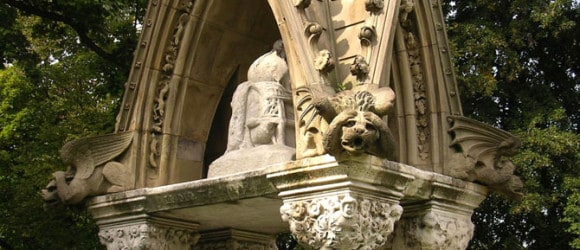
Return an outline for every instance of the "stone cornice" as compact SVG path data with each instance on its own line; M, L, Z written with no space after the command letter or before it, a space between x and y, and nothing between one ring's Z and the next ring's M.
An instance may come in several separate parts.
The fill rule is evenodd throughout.
M219 206L223 214L235 213L235 207L227 204L243 204L251 211L257 211L251 207L280 206L284 199L321 192L344 192L365 193L375 197L387 195L391 201L399 200L406 212L413 210L413 204L421 204L428 201L442 209L447 206L465 211L461 213L468 215L486 197L487 187L434 173L423 171L408 165L382 160L376 157L364 157L338 162L331 156L325 155L284 164L274 165L259 171L247 172L219 178L207 179L151 188L146 188L94 197L88 203L89 209L99 224L110 224L127 217L147 215L176 217L188 220L196 220L196 214L203 213L212 214L215 207ZM264 220L278 221L276 226L269 228L269 233L276 232L282 223L277 212L262 215ZM217 218L217 220L231 220L231 218ZM201 229L206 231L205 225L201 224ZM247 231L256 225L248 225ZM174 215L173 211L181 211Z

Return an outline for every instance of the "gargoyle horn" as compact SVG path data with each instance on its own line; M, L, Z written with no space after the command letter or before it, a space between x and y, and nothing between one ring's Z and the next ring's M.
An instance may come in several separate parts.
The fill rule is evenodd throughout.
M91 176L94 171L95 167L112 160L119 155L124 152L131 142L133 137L134 132L122 132L124 133L111 134L100 136L82 138L71 141L67 143L61 148L60 153L61 157L66 164L72 165L76 169L75 178L86 179Z

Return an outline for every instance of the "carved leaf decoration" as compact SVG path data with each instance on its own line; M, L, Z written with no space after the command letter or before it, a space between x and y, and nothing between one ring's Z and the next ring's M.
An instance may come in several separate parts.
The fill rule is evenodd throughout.
M454 136L450 146L459 145L461 148L465 157L469 157L478 161L493 169L497 159L502 156L510 156L519 148L520 144L519 139L505 131L477 121L465 117L457 116L449 116L448 119L452 125L449 130Z
M130 144L133 138L133 132L128 132L91 137L83 138L71 141L67 143L61 148L60 153L61 157L66 164L72 165L76 169L75 178L88 179L94 171L95 167L112 160L125 151Z

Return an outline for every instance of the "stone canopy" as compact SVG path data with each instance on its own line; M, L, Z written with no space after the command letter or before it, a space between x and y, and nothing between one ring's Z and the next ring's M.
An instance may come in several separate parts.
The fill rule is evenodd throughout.
M471 215L490 190L516 199L521 193L522 185L509 159L520 145L519 140L506 132L463 116L452 66L440 0L255 0L233 1L199 0L150 0L114 134L76 140L63 145L61 155L70 170L57 173L42 194L46 202L73 204L85 201L100 228L99 238L108 249L218 249L275 248L274 235L289 231L305 248L328 249L465 249L473 234Z

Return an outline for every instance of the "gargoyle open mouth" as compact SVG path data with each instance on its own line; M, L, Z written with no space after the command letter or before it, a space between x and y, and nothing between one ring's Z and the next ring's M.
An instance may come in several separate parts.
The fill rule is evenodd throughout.
M48 206L52 206L58 204L59 202L58 196L57 193L57 189L55 181L53 180L48 184L46 188L41 190L41 195L43 199L45 202L45 208Z
M363 138L359 136L355 136L355 137L347 139L343 139L341 142L342 147L349 152L354 153L363 153L366 145Z

